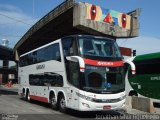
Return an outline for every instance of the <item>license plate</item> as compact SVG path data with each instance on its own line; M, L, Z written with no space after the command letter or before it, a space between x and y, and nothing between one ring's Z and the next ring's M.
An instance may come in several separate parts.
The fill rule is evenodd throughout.
M103 108L104 110L111 109L111 106L109 105L105 106L103 106Z

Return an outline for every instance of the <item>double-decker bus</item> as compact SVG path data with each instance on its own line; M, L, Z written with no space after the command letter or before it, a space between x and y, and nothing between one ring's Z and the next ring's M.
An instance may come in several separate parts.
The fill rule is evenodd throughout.
M125 105L125 97L126 99L125 90L124 65L124 62L122 57L118 46L115 39L100 37L84 35L73 35L59 39L24 54L20 56L19 69L19 81L20 83L19 94L23 97L28 101L33 100L37 100L43 102L49 103L53 109L58 109L62 112L66 112L66 109L69 108L81 111L93 111L114 110L123 109Z
M133 96L138 96L151 98L154 102L156 102L160 103L160 52L156 53L154 53L142 55L137 56L132 58L132 60L136 67L136 75L131 75L130 70L129 68L126 77L126 91L128 95Z

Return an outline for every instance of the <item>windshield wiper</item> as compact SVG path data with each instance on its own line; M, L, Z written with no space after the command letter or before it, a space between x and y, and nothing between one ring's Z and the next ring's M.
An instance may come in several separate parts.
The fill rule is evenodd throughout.
M91 87L83 87L83 89L89 92L91 92L96 91Z
M84 87L83 89L90 92L106 92L108 90L106 88L102 88L98 89L90 87Z

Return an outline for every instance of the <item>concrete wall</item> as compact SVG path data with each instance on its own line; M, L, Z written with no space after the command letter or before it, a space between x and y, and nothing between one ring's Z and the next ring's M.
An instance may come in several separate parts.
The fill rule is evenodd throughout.
M104 22L102 19L103 16L106 16L107 18L107 14L103 14L103 8L96 6L97 8L101 9L99 13L101 15L98 15L98 11L96 16L102 16L97 19L93 20L88 18L88 13L90 16L90 11L91 7L89 10L88 6L92 6L91 4L79 3L74 6L73 17L73 27L76 27L77 29L81 29L81 30L89 32L91 34L96 35L101 34L105 36L111 36L117 38L130 38L134 37L139 36L139 26L138 19L134 17L132 17L127 14L124 15L131 17L129 18L131 19L128 24L130 25L129 29L123 27L119 25L121 24L116 24L108 22ZM117 10L117 14L119 14L116 19L121 19L118 16L124 13L119 13ZM107 11L111 11L113 10L109 10ZM110 14L112 13L107 13Z
M130 97L132 96L127 96L126 103L126 107L133 109L135 109L146 112L151 113L155 113L156 111L154 107L153 102L150 98L138 97L134 96Z

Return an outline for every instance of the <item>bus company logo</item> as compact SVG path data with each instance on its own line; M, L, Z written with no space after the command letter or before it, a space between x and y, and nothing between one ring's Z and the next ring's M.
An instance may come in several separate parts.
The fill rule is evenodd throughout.
M113 66L114 65L113 62L105 62L99 61L97 64L100 66Z
M46 68L45 67L45 64L41 64L43 65L37 65L36 68L37 70L42 69Z

